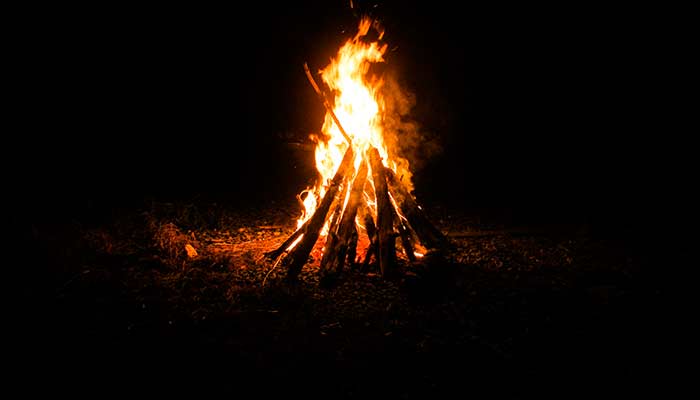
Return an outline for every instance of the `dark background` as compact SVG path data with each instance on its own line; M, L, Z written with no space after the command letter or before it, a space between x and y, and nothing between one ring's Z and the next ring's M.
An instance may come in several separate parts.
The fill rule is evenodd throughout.
M413 117L444 151L421 163L415 173L416 193L424 202L436 201L465 208L502 210L517 222L603 222L617 227L637 224L639 213L654 207L648 198L659 193L655 182L667 180L658 167L665 151L658 148L660 114L648 104L657 101L649 75L656 28L644 10L630 6L478 6L448 2L356 2L354 11L346 1L251 3L223 7L122 5L43 8L25 12L27 24L16 36L30 39L17 60L22 71L20 103L25 113L17 139L21 153L20 169L31 177L11 177L27 200L21 202L39 216L97 214L113 208L140 204L144 198L179 199L206 197L238 202L243 192L255 201L288 197L300 191L313 177L297 168L306 161L290 150L288 142L305 141L309 133L319 129L324 111L303 75L303 62L321 69L356 29L358 13L370 13L385 23L388 65L417 100Z

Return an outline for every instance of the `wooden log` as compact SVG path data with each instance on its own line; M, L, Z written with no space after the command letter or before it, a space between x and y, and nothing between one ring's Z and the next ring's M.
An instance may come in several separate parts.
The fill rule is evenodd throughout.
M287 266L288 270L288 279L293 280L297 277L303 266L307 262L308 257L316 242L326 219L329 210L345 178L347 173L353 165L354 157L351 145L347 150L339 167L331 181L330 185L321 202L308 222L308 224L301 240L291 251L284 262Z
M431 223L413 197L390 169L386 168L386 173L389 190L394 198L402 214L407 220L410 226L416 234L423 245L430 249L443 249L447 248L448 244L447 238Z
M357 252L357 245L359 238L359 236L356 224L353 224L351 230L351 235L348 246L347 253L347 262L351 267L356 264Z
M354 231L356 240L356 233L355 220L358 208L361 203L365 184L367 178L368 170L367 164L363 161L356 176L350 191L349 198L336 232L329 236L329 240L324 248L324 254L321 263L321 272L322 278L333 279L340 275L351 245ZM354 254L350 261L354 261Z
M382 276L386 278L391 278L395 276L395 237L393 229L393 217L394 213L393 206L389 198L385 169L378 151L376 148L372 147L368 151L375 191L377 210L378 253L379 265Z
M341 195L336 202L336 206L333 215L331 223L330 221L329 229L323 249L323 254L320 265L321 278L323 279L326 269L330 259L334 259L337 256L336 249L338 241L339 227L343 211L342 209L344 201L344 196Z
M324 91L322 91L315 81L311 73L307 63L304 63L304 68L307 78L311 84L314 90L318 95L327 111L331 116L339 130L342 135L352 148L352 141L350 137L346 132L343 127L333 110L333 107Z
M372 256L376 254L377 248L377 243L378 243L376 226L372 217L370 213L366 213L364 220L365 227L370 243L368 247L362 264L361 271L365 272L367 269Z
M414 253L414 249L411 240L409 228L407 227L405 222L400 217L396 216L398 220L397 225L401 240L402 246L406 255L410 262L416 262L416 257Z
M268 257L273 259L278 257L289 248L289 246L297 240L300 236L304 234L310 220L309 218L304 224L300 227L282 243L279 247L274 250L264 253Z

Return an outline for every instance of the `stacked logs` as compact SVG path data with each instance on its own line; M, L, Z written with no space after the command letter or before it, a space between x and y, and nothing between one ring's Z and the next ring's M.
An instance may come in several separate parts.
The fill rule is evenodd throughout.
M313 249L330 214L329 228L324 245L320 267L322 282L332 282L339 277L346 264L355 265L360 264L365 270L373 258L377 261L383 278L392 278L396 276L396 239L400 237L401 247L410 262L417 260L414 249L419 242L427 250L444 250L448 243L446 238L427 218L414 198L393 171L383 165L379 152L376 147L370 147L365 154L355 154L351 137L346 133L334 112L326 95L315 82L307 64L303 66L309 81L348 144L343 158L323 198L311 217L277 248L267 253L268 257L276 259L286 266L288 279L295 281ZM357 259L358 237L363 230L370 242L361 265ZM368 191L374 193L374 209L370 208L364 198ZM361 158L359 168L354 168L356 156ZM372 184L367 186L370 174Z
M312 216L283 243L277 248L267 253L270 258L284 257L281 261L286 268L288 279L295 280L307 261L330 214L329 228L324 245L320 265L321 281L331 282L337 279L346 265L359 265L366 269L374 256L383 277L390 279L397 275L396 241L400 239L402 250L409 261L415 261L415 243L419 243L428 250L445 250L448 240L428 219L412 195L390 169L385 167L376 148L370 147L357 170L353 168L355 155L352 146L349 146L322 200ZM363 260L357 258L358 237L363 230L370 242ZM363 194L373 189L376 211L369 208ZM350 189L347 203L345 198L346 188ZM373 185L367 185L370 172ZM364 227L358 230L358 224Z

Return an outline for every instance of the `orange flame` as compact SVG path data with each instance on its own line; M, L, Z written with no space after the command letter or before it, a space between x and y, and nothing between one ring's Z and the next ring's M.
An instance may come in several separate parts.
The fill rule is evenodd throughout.
M336 56L321 72L322 79L335 94L333 111L351 139L355 156L354 165L356 174L369 147L377 148L385 166L389 167L399 176L404 177L404 181L411 180L407 161L388 151L383 123L386 116L386 108L384 88L384 79L368 75L371 63L384 63L384 55L387 49L387 44L380 44L383 34L381 27L370 19L365 17L360 21L357 34L340 48ZM315 187L302 192L304 209L297 223L297 228L301 226L313 213L326 192L328 183L336 172L349 145L335 123L330 113L326 113L322 129L323 135L321 139L317 139L315 154L316 167L321 179ZM379 34L377 41L367 43L363 40L373 26ZM374 196L365 196L370 209L374 206L370 200ZM321 234L323 236L327 235L328 221ZM346 188L344 193L347 200L350 188Z

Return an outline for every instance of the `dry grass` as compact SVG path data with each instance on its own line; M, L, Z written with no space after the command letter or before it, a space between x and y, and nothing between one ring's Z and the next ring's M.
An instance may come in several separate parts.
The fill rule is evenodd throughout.
M155 231L153 239L158 249L165 253L170 260L179 260L187 258L186 245L191 244L195 241L194 232L190 235L184 234L172 221L158 226Z

